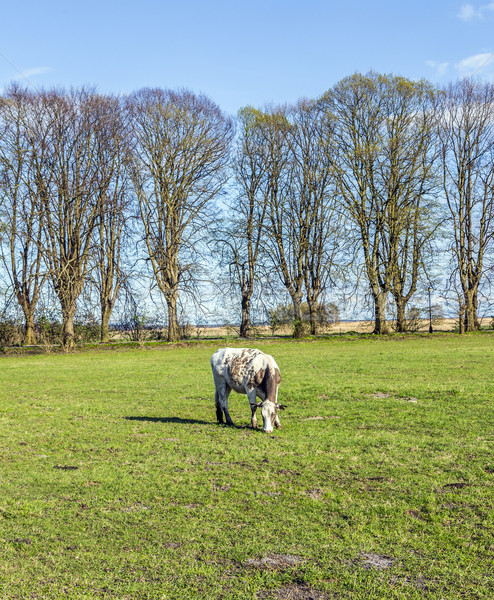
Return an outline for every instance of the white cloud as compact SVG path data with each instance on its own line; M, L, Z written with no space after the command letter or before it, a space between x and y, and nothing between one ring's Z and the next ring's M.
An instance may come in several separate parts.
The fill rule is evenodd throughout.
M7 79L0 81L0 93L3 93L6 88L11 82L16 81L22 82L23 85L28 85L37 88L31 78L47 73L54 70L50 67L43 66L39 67L35 67L21 70L6 57L2 55L16 72L15 76L11 76Z
M460 75L467 76L473 75L481 70L486 68L490 64L494 63L494 53L481 53L469 57L462 60L459 63L455 64L455 68L459 71Z
M494 2L490 2L489 4L482 5L477 8L475 8L472 4L468 3L462 5L458 14L457 17L464 21L471 21L475 19L483 19L487 17L489 12L494 12Z
M458 16L461 20L468 21L472 20L475 18L480 18L481 16L480 11L476 10L473 5L469 4L462 5L459 14L458 12Z
M435 75L439 77L441 77L445 75L447 71L449 66L449 62L444 62L440 63L436 61L432 60L427 60L426 63L427 66L435 71Z
M50 71L51 71L51 67L35 67L33 68L27 69L19 73L15 79L18 80L25 78L27 79L32 76L41 75Z

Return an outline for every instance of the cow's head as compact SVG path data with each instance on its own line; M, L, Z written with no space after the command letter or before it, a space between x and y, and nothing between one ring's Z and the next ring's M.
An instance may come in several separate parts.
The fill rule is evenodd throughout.
M261 413L263 420L263 430L267 433L272 433L274 427L276 423L278 410L284 410L287 406L280 404L276 403L269 400L264 400L264 401L256 403L256 407L261 408ZM279 428L279 421L277 425Z

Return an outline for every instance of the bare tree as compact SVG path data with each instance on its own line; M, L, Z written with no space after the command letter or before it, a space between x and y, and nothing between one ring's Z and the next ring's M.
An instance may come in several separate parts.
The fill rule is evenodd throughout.
M122 115L120 103L117 99L107 97L105 114L99 125L100 131L105 130L105 138L110 142L103 147L100 176L109 184L103 187L95 231L95 247L94 258L95 262L94 277L99 298L101 321L101 343L109 342L109 321L122 285L128 276L122 266L123 247L128 241L128 225L130 217L130 184L128 174L129 155L128 124Z
M229 208L232 226L231 236L222 243L227 247L231 274L241 293L242 309L241 335L245 335L250 325L249 315L250 299L261 268L263 272L263 288L265 297L269 273L266 263L269 256L272 269L277 274L292 300L293 308L294 336L301 336L304 327L301 307L305 289L310 309L311 331L316 332L320 300L330 278L336 255L338 233L342 218L337 215L331 171L331 134L327 127L323 127L324 110L316 101L302 100L293 107L279 107L262 110L247 107L240 112L240 136L235 169L238 183L241 191ZM260 270L259 262L260 258L264 261Z
M289 131L288 141L293 159L292 196L298 200L296 204L299 223L299 247L302 254L302 269L309 313L311 334L316 334L322 296L333 277L342 240L343 226L343 218L337 207L332 164L334 148L333 130L325 118L324 107L320 102L309 100L301 100L288 112L292 126Z
M25 323L24 344L36 344L34 316L36 307L46 276L42 261L43 241L42 229L44 213L42 200L49 177L44 166L47 148L46 139L46 130L40 130L38 126L43 119L38 96L17 86L11 86L0 101L0 186L3 198L5 215L5 238L9 247L6 253L6 267L11 279L14 293L23 312Z
M89 90L81 88L70 92L59 91L43 92L41 97L45 114L45 123L49 128L50 151L46 161L50 179L43 200L45 218L43 223L46 241L45 254L53 286L60 304L63 319L62 332L62 345L68 349L75 344L74 333L74 318L77 300L85 284L94 247L94 235L101 212L101 204L108 191L111 181L108 171L104 166L108 159L107 145L112 142L104 125L109 105L104 98Z
M287 107L278 107L265 110L259 120L263 137L264 151L266 158L267 168L264 193L267 199L267 212L265 241L264 245L272 263L292 301L294 320L294 337L302 337L304 328L301 308L304 290L305 265L308 243L307 221L304 216L304 200L297 195L294 188L295 162L290 143L290 134L293 126L290 121Z
M429 213L420 209L425 202L425 195L429 189L431 124L428 111L435 93L427 82L413 82L400 77L380 75L372 72L366 75L356 74L344 79L325 95L330 123L335 123L336 150L333 163L343 207L354 224L360 238L360 245L367 281L372 294L375 320L374 333L378 334L386 332L386 303L389 292L393 291L402 309L414 293L425 237L406 233L411 226L417 232ZM410 246L412 242L412 263L404 253Z
M406 306L416 292L421 275L426 275L425 271L428 260L433 253L432 242L441 220L441 211L436 198L438 190L438 149L436 141L437 114L435 107L437 93L427 81L414 82L401 78L390 81L384 109L387 117L383 128L382 143L382 158L380 162L377 193L381 195L380 202L385 208L386 235L381 238L384 245L382 253L393 266L393 270L390 291L396 303L397 331L406 331Z
M219 242L222 249L223 261L228 265L230 280L234 288L240 290L241 310L240 337L249 337L251 333L251 301L255 285L259 278L259 260L262 255L262 240L266 233L264 227L267 206L266 183L268 159L266 155L262 132L262 113L251 107L245 107L239 111L238 142L233 164L238 189L227 206L227 229L219 235Z
M485 258L492 249L494 234L494 85L490 83L481 83L468 78L447 86L441 105L441 118L440 137L442 145L443 187L448 209L452 236L451 252L455 267L452 277L453 285L457 290L461 325L459 330L474 331L480 327L477 313L479 288L485 276Z
M222 189L226 180L226 166L233 133L233 124L210 99L185 90L179 92L157 89L144 89L129 96L126 106L133 124L134 139L131 175L138 200L147 251L157 285L165 298L168 310L168 338L171 342L179 337L177 306L179 291L193 280L193 271L197 266L197 251L199 242L205 235L212 218L212 202Z

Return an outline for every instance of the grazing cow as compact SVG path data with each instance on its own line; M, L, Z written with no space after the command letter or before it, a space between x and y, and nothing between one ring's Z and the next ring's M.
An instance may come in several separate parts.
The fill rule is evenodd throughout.
M237 392L248 396L252 414L252 427L257 428L256 410L260 407L263 420L263 428L266 433L271 433L274 425L281 430L281 426L277 412L286 406L277 403L278 387L281 381L280 371L274 359L270 356L257 349L237 348L223 348L212 354L211 363L215 386L215 400L218 423L223 423L223 413L225 416L227 425L233 425L228 409L228 399L232 389ZM262 402L256 402L256 397L260 398Z

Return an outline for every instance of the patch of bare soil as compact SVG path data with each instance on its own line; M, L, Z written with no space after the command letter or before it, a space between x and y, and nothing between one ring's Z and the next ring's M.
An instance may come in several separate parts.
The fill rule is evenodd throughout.
M322 498L324 494L323 490L316 488L318 489L308 489L304 491L309 498L317 500Z
M383 399L394 398L398 400L404 400L410 403L416 403L418 402L417 398L416 398L412 396L405 396L395 397L393 393L375 392L377 393L368 394L366 395L374 399Z
M409 510L405 510L405 514L406 514L413 518L421 521L425 521L425 520L420 511L415 509L407 509Z
M471 485L470 483L462 482L454 482L456 483L445 484L443 487L443 489L461 489L465 487L467 487Z
M138 502L129 506L124 507L123 506L121 510L126 513L131 513L135 512L146 511L152 509L148 506L146 506L141 503Z
M313 416L302 419L304 421L316 421L330 419L338 419L341 417L336 415L335 415L332 415L328 416Z
M231 489L231 485L225 484L227 485L219 485L214 482L213 483L213 491L221 491L226 492L230 490Z
M246 566L256 567L261 569L284 570L299 564L304 560L302 557L298 556L282 554L272 554L262 558L256 558L250 559L245 562Z
M162 546L163 548L168 549L176 549L180 548L183 544L182 543L170 542L165 542Z
M329 600L329 596L323 592L313 589L305 583L290 583L278 589L269 591L262 591L257 594L257 598L261 600Z
M392 567L395 561L396 560L388 556L371 553L361 553L359 556L362 562L362 567L365 569L387 569Z
M393 576L389 582L392 586L402 585L415 587L417 589L425 593L431 592L431 587L435 583L422 576L419 576L415 578L411 577L405 577Z

